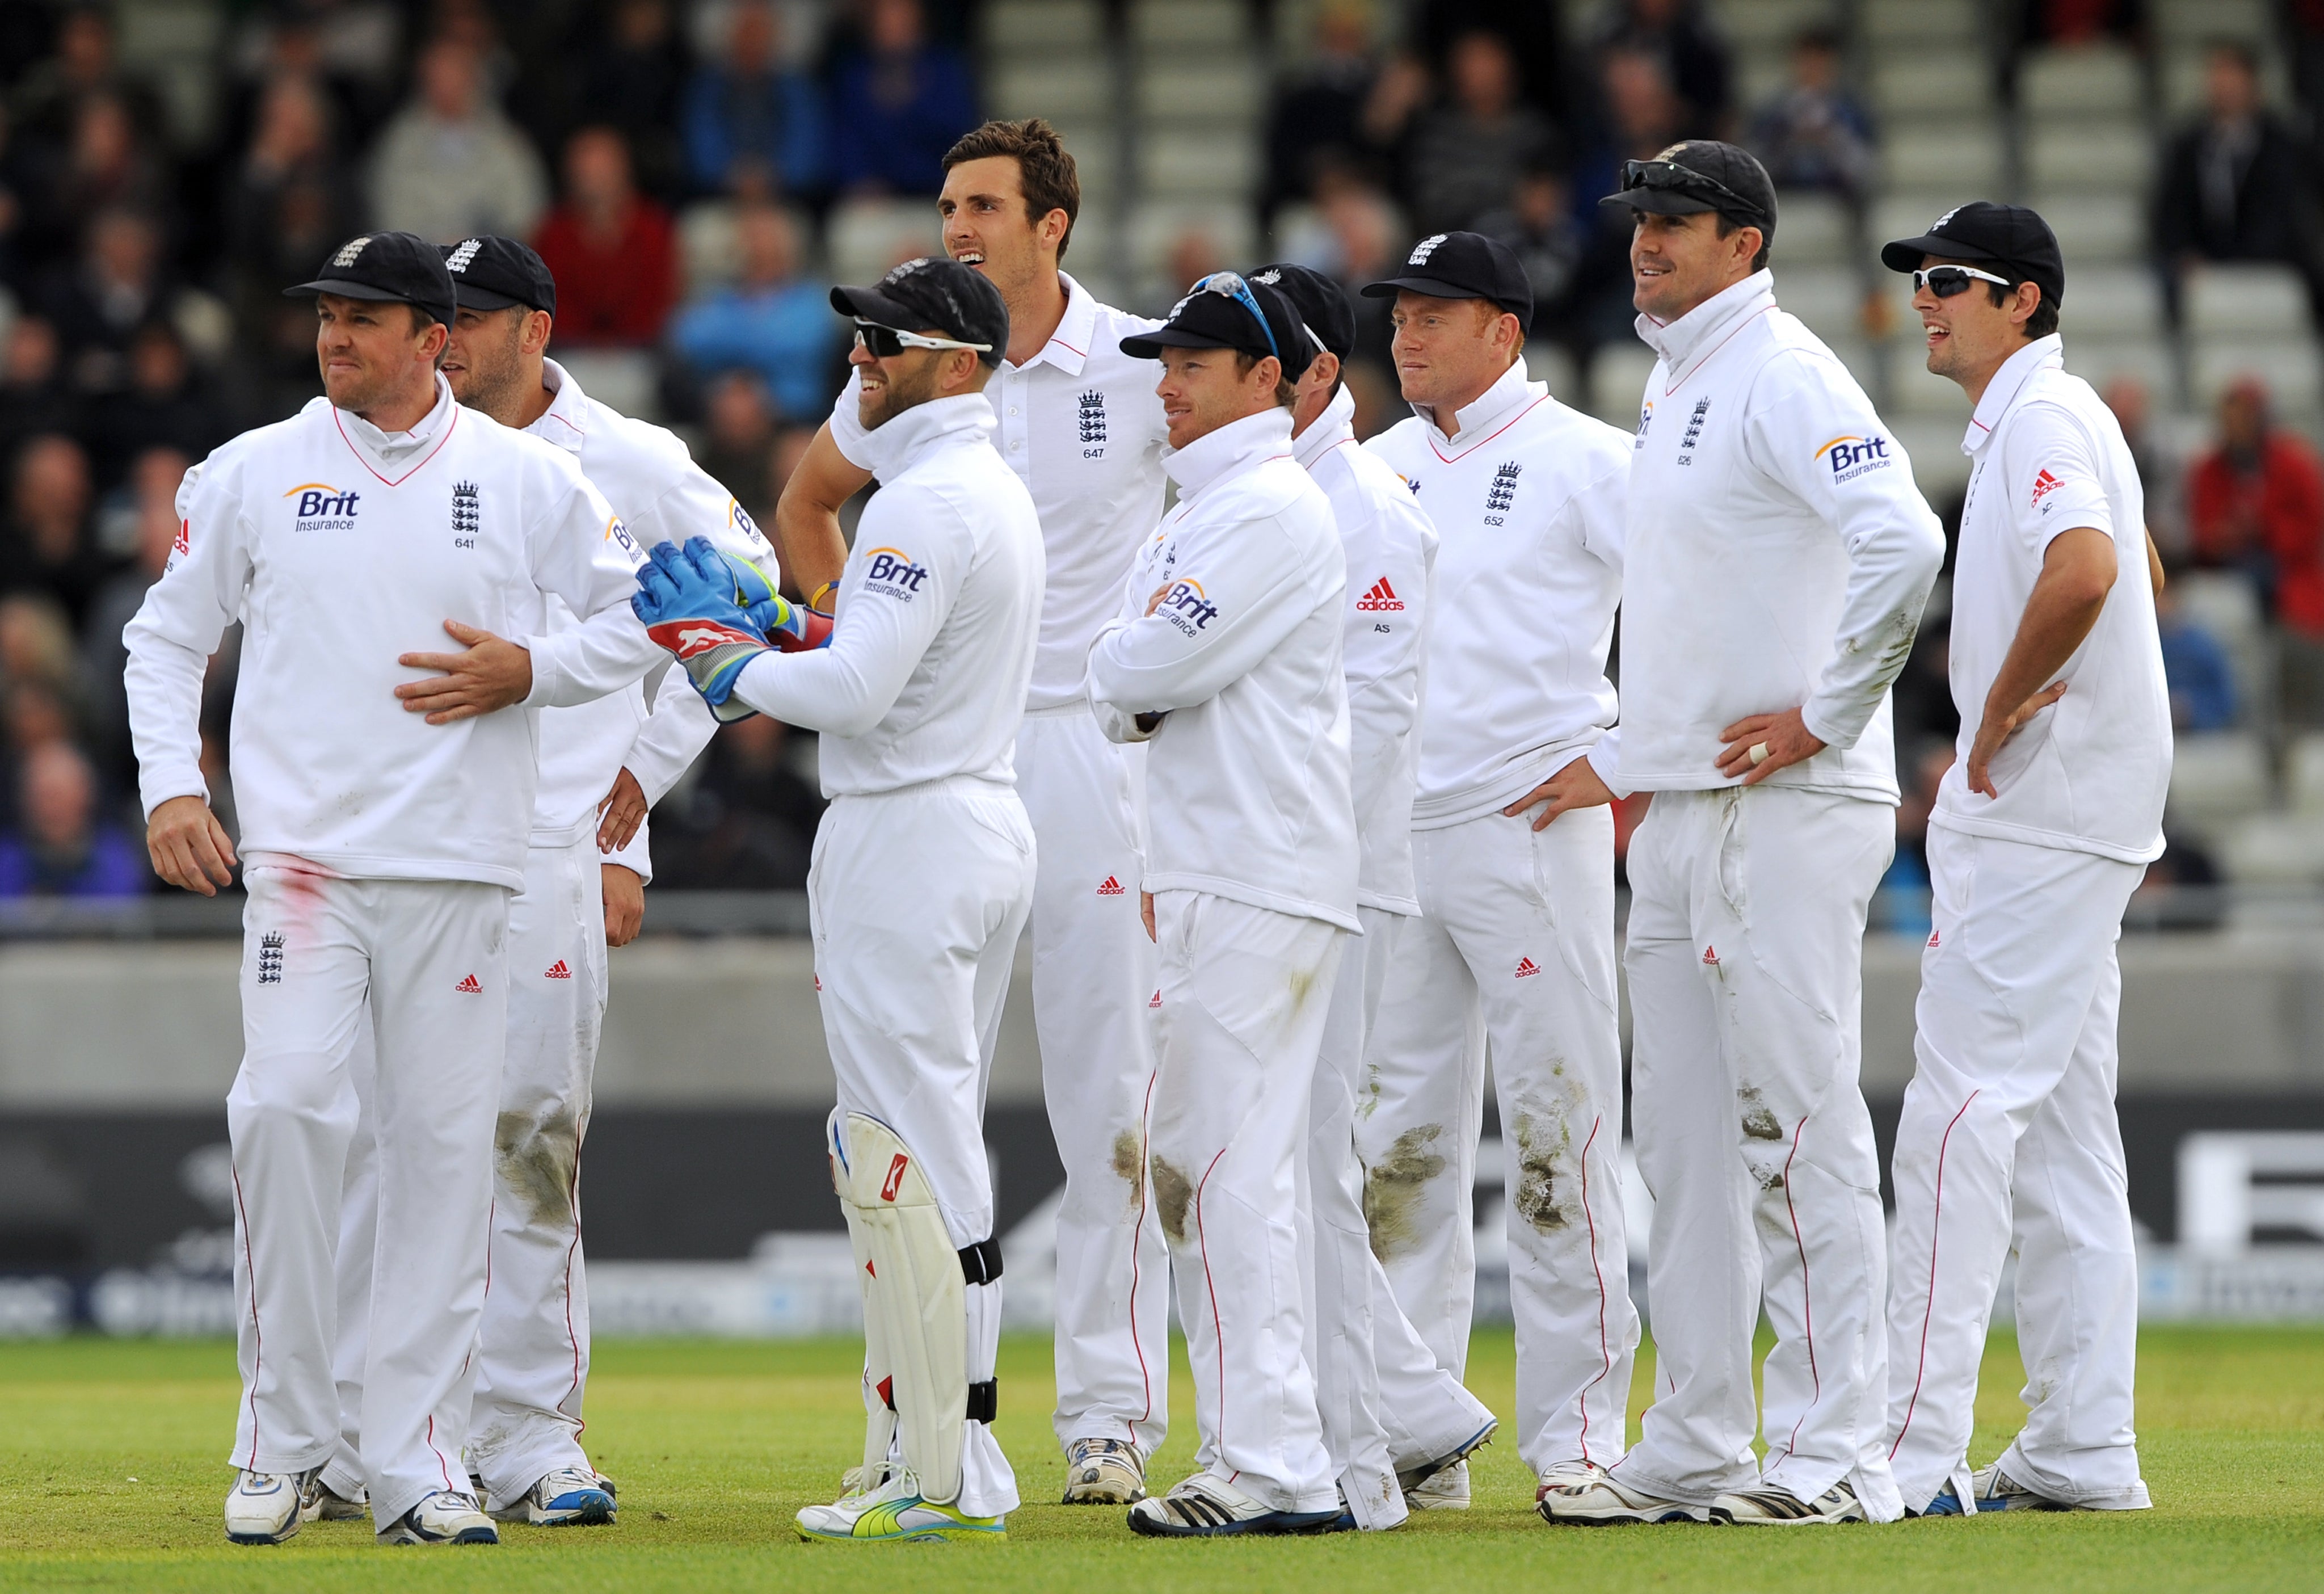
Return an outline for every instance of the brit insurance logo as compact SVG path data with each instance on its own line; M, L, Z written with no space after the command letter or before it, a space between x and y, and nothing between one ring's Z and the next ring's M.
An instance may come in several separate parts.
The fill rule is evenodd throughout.
M284 499L297 498L293 529L295 532L353 530L355 527L355 518L361 494L352 490L342 490L327 484L308 482L286 490L281 495Z
M1894 465L1896 457L1886 438L1876 435L1866 436L1844 435L1828 442L1816 451L1815 457L1828 461L1834 484L1843 484L1867 473Z
M1156 611L1188 637L1197 636L1219 613L1217 606L1209 601L1201 584L1191 578L1182 578L1175 583Z
M869 552L865 588L908 603L913 601L928 572L902 550L892 548L879 548Z

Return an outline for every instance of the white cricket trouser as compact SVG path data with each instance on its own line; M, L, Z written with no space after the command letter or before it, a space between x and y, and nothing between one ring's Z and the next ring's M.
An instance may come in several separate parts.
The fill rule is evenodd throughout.
M1474 1293L1472 1189L1482 1110L1484 1044L1488 1036L1508 1163L1506 1221L1517 1354L1517 1418L1520 1455L1537 1473L1577 1459L1610 1466L1624 1454L1626 1406L1639 1324L1629 1296L1619 1163L1623 1092L1614 959L1611 810L1570 812L1537 834L1527 820L1493 814L1412 835L1422 916L1404 926L1369 1051L1368 1095L1359 1101L1357 1127L1371 1239L1405 1314L1456 1381L1464 1370Z
M1057 1220L1055 1291L1056 1433L1064 1445L1086 1436L1127 1441L1153 1455L1167 1433L1168 1257L1143 1177L1144 1124L1154 1071L1147 1008L1156 986L1155 956L1139 915L1144 851L1139 786L1144 749L1107 742L1086 705L1027 714L1015 748L1018 789L1040 842L1031 924L1033 1012L1042 1058L1045 1101L1066 1182Z
M1618 1476L1655 1495L1702 1505L1728 1490L1776 1486L1806 1501L1848 1479L1874 1521L1895 1520L1902 1512L1886 1458L1885 1234L1872 1124L1859 1088L1862 940L1869 897L1894 853L1894 809L1886 803L1778 786L1656 793L1628 854L1633 896L1626 953L1633 1013L1632 1106L1639 1168L1657 1203L1647 1281L1657 1357L1657 1396ZM1762 1302L1778 1341L1764 1364L1766 1467L1754 1465L1753 1335Z
M590 1341L577 1187L579 1152L589 1116L590 1091L607 990L601 861L593 835L562 847L533 847L527 855L525 889L510 900L507 1041L496 1129L490 1264L466 1460L495 1504L516 1497L553 1470L589 1465L579 1442ZM372 1304L370 1270L348 1260L369 1253L376 1226L376 1141L373 1048L367 1026L356 1046L352 1071L364 1110L350 1150L341 1231L337 1377L343 1438L324 1480L346 1497L362 1486L359 1424Z
M1155 895L1161 1005L1155 1016L1157 1069L1148 1132L1154 1205L1170 1248L1196 1398L1197 1465L1233 1478L1238 1488L1277 1510L1306 1513L1335 1508L1338 1497L1305 1350L1305 1281L1302 1266L1297 1166L1343 932L1323 920L1286 915L1205 893L1173 889Z
M1916 1011L1916 1073L1906 1092L1892 1166L1897 1202L1889 1304L1891 1463L1903 1501L1915 1510L1966 1471L1978 1369L2002 1265L2014 1244L2019 1257L2015 1305L2029 1416L2002 1461L2006 1474L2049 1497L2105 1510L2148 1507L2132 1429L2138 1276L2116 1101L2120 918L2144 868L2097 855L1932 829L1927 842L1935 907Z
M1016 794L1005 788L962 777L878 795L839 797L825 812L815 840L808 890L821 1013L836 1079L838 1106L885 1122L919 1159L956 1249L993 1238L994 1196L982 1129L987 1082L1018 944L1033 899L1035 837ZM1001 1516L1019 1503L1011 1468L985 1423L964 1425L963 1483L956 1507L971 1516ZM1001 1283L967 1285L968 1380L993 1379L1001 1321Z
M1371 1247L1362 1207L1363 1169L1355 1148L1355 1115L1366 1044L1406 917L1366 906L1358 909L1364 934L1343 955L1321 1042L1301 1173L1309 1220L1300 1230L1313 1288L1308 1309L1307 1358L1315 1378L1325 1448L1342 1493L1360 1526L1369 1530L1394 1528L1408 1516L1397 1470L1450 1453L1490 1420L1490 1412L1440 1366L1401 1312Z
M370 1293L401 1307L369 1333L362 1396L362 1468L379 1523L392 1523L433 1490L466 1487L458 1450L467 1426L485 1279L492 1192L493 1133L506 1027L508 890L475 882L339 879L294 867L259 862L245 871L244 1059L227 1099L236 1202L238 1356L244 1386L232 1462L264 1473L296 1473L330 1460L341 1429L333 1367L337 1313L337 1267L346 1160L359 1112L350 1061L366 1015L377 1037L378 1214Z

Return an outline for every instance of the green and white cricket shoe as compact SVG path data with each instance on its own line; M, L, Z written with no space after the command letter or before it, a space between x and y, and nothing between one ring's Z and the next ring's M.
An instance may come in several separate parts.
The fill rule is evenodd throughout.
M972 1517L953 1506L930 1503L920 1497L917 1478L908 1470L899 1470L872 1491L846 1494L832 1505L805 1506L796 1514L797 1529L803 1539L846 1543L894 1543L943 1541L1006 1540L1006 1516Z
M1075 1440L1066 1447L1066 1484L1062 1503L1068 1505L1130 1505L1147 1498L1143 1455L1133 1443L1107 1438L1091 1437Z
M432 1491L393 1523L378 1530L375 1540L382 1545L499 1544L500 1539L492 1519L483 1512L475 1497L458 1489Z
M1851 1484L1843 1479L1811 1501L1802 1501L1787 1490L1775 1487L1720 1494L1711 1508L1711 1521L1722 1525L1788 1526L1867 1522L1868 1516Z
M493 1507L489 1514L494 1520L549 1526L610 1525L616 1519L615 1497L594 1470L585 1467L567 1467L547 1473L517 1499Z
M223 1505L226 1534L229 1542L240 1544L274 1544L294 1536L308 1516L314 1491L319 1488L318 1469L293 1474L271 1474L244 1470L240 1471Z

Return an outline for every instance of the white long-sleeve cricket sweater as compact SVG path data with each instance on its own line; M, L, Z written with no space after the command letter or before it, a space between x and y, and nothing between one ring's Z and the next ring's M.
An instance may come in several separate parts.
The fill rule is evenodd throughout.
M1659 355L1646 391L1633 457L1620 655L1622 723L1592 754L1592 764L1617 791L1716 788L1738 783L1718 770L1721 729L1751 715L1800 708L1807 729L1828 744L1824 751L1770 776L1769 782L1897 802L1888 688L1907 659L1944 549L1940 523L1915 488L1909 461L1840 362L1796 319L1776 308L1772 274L1762 270L1665 327L1640 316L1637 330Z
M835 598L835 624L829 646L807 652L763 654L742 669L734 696L762 713L824 733L818 765L826 797L871 794L960 776L1014 788L1014 749L1039 639L1046 554L1030 493L992 447L993 414L982 393L930 401L905 411L856 440L882 486L867 505Z
M777 585L780 576L774 550L733 495L696 465L683 441L664 428L623 416L593 397L556 361L546 361L544 382L554 396L549 409L525 430L576 457L584 475L605 496L640 548L705 535L724 551L755 564ZM540 728L540 774L530 841L537 846L571 845L595 829L597 807L623 766L637 777L650 804L660 799L713 736L716 722L680 670L666 670L650 710L641 681L579 705L544 710ZM604 857L650 879L650 825L642 825L628 845ZM567 634L580 623L560 599L548 599L549 635Z
M1145 772L1149 837L1143 889L1201 891L1357 931L1358 844L1351 788L1349 717L1342 660L1346 562L1327 497L1293 457L1289 413L1273 409L1218 428L1164 460L1182 495L1136 563L1118 617L1101 631L1090 653L1087 692L1111 740L1141 741L1135 716L1166 714L1151 735ZM1150 614L1147 604L1160 587L1168 589Z
M457 406L439 376L438 404L412 431L391 436L318 398L293 418L237 437L189 472L179 494L180 545L125 631L125 683L146 813L175 796L209 797L199 766L198 712L205 664L229 622L245 622L231 735L232 776L244 859L284 854L349 877L475 880L521 889L538 775L538 714L520 706L439 726L406 709L392 688L426 674L396 663L402 652L456 650L442 627L447 618L539 643L551 595L585 618L627 609L639 554L611 507L565 452Z
M1360 849L1358 905L1408 916L1419 913L1411 843L1411 819L1419 743L1416 729L1422 704L1424 653L1438 537L1428 517L1394 469L1355 442L1352 394L1342 386L1322 414L1294 439L1294 455L1329 499L1345 557L1343 671L1349 705L1352 797Z
M1618 430L1561 404L1517 363L1455 417L1452 436L1416 414L1368 444L1405 479L1440 535L1413 825L1416 829L1438 828L1499 811L1595 744L1618 712L1605 667L1623 584L1628 439Z

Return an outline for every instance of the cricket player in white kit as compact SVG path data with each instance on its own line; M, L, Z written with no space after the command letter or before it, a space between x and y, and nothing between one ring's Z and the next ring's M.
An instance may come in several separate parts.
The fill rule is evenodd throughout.
M626 605L635 548L608 505L564 453L458 407L436 368L454 308L451 282L434 244L392 232L349 241L300 291L318 296L318 355L327 398L223 447L187 475L178 553L126 631L127 685L155 867L166 880L202 891L227 882L234 854L208 806L195 729L204 665L227 623L246 623L231 750L245 872L244 1059L228 1100L235 1185L241 1402L226 1525L236 1543L279 1543L319 1503L318 1473L338 1441L334 1267L347 1149L358 1116L349 1058L366 1018L377 1037L378 1208L372 1293L399 1308L373 1324L364 1379L361 1467L383 1543L496 1543L461 1468L486 1273L493 1135L506 1028L509 899L522 886L536 778L536 703L601 694L641 673L651 649ZM447 631L468 648L456 656L408 650ZM588 623L549 637L551 599Z
M1408 1516L1405 1490L1449 1468L1491 1435L1497 1420L1435 1358L1402 1313L1370 1243L1354 1130L1367 1039L1406 919L1416 913L1410 824L1426 627L1438 539L1402 478L1354 438L1352 398L1341 375L1357 339L1353 313L1337 283L1309 268L1282 263L1263 268L1250 279L1281 293L1316 346L1293 405L1294 455L1329 499L1345 560L1343 671L1349 700L1352 792L1360 849L1357 901L1362 936L1344 955L1320 1047L1304 1171L1309 1221L1303 1228L1313 1284L1307 1341L1326 1448L1354 1525L1370 1532L1396 1527Z
M836 1502L797 1514L803 1537L858 1543L1001 1535L1019 1494L992 1432L1001 1267L982 1124L984 1090L1016 947L1031 905L1036 844L1011 778L1013 749L1038 640L1044 553L1032 499L993 449L994 417L982 391L1008 341L1007 309L990 281L951 260L918 260L896 268L874 287L833 289L833 305L855 319L861 419L881 482L840 582L829 647L784 657L765 646L736 607L724 567L706 542L656 547L638 609L724 719L756 710L822 733L823 788L833 800L817 834L808 889L823 1018L839 1088L830 1137L833 1174L862 1271L866 1325L867 1442L861 1480Z
M1631 253L1639 334L1659 355L1645 395L1631 473L1620 663L1623 723L1552 800L1553 814L1619 790L1655 794L1628 854L1632 897L1626 954L1633 1010L1633 1113L1640 1170L1657 1201L1648 1272L1659 1387L1636 1444L1606 1479L1545 1490L1540 1509L1552 1522L1701 1521L1784 1525L1899 1516L1886 1444L1885 1230L1871 1121L1860 1092L1861 945L1868 898L1893 855L1895 786L1887 688L1906 657L1942 555L1942 533L1868 400L1840 362L1776 302L1764 254L1776 222L1774 187L1754 157L1722 143L1690 142L1626 167L1618 202L1637 212ZM1753 1331L1763 1304L1778 1340L1765 1363L1765 1467L1754 1460Z
M1958 758L1941 782L1927 841L1935 905L1917 1004L1916 1073L1906 1092L1892 1166L1896 1201L1889 1312L1889 1458L1904 1506L1914 1514L2149 1506L2132 1428L2138 1275L2115 1095L2120 917L2147 864L2158 856L2173 745L2140 480L2117 421L2088 382L2065 372L2056 327L2065 274L2054 233L2033 210L1978 201L1946 213L1923 235L1886 244L1883 263L1914 276L1932 371L1958 382L1975 408L1962 447L1972 461L1953 585L1949 670L1961 723ZM2030 1411L2015 1442L1971 1479L1967 1460L1980 1359L2004 1259L2017 1251L2016 1322Z
M1464 1370L1474 1285L1472 1195L1488 1039L1509 1164L1505 1207L1517 1342L1519 1452L1540 1480L1587 1478L1621 1459L1637 1317L1627 1293L1628 1253L1620 1192L1621 1064L1614 963L1612 815L1595 811L1557 826L1530 823L1545 782L1586 757L1617 714L1605 665L1621 592L1628 440L1614 428L1562 405L1527 374L1520 355L1532 295L1518 261L1501 243L1457 231L1422 240L1397 275L1364 291L1395 298L1394 359L1413 415L1369 445L1406 480L1441 536L1411 840L1422 915L1405 930L1368 1057L1376 1086L1360 1126L1374 1239L1406 1311L1449 1373ZM1416 1497L1432 1505L1466 1502L1465 1468Z
M1351 790L1349 720L1342 668L1345 562L1327 499L1291 456L1291 388L1314 351L1294 311L1275 290L1222 272L1198 281L1163 327L1124 341L1127 354L1164 361L1160 393L1174 449L1166 465L1184 496L1150 539L1126 586L1120 613L1089 653L1088 693L1109 737L1149 742L1146 786L1152 848L1142 885L1159 954L1155 1078L1146 1149L1155 1206L1171 1249L1196 1393L1197 1472L1130 1511L1132 1530L1158 1536L1311 1532L1344 1525L1306 1353L1298 1175L1317 1058L1344 934L1357 931L1358 849Z
M1163 509L1162 426L1154 362L1122 354L1120 340L1156 324L1107 307L1058 268L1081 199L1074 161L1046 121L987 122L949 151L940 207L945 251L998 287L1011 317L1009 351L988 392L996 418L995 448L1033 493L1047 555L1041 637L1015 760L1019 790L1041 843L1032 922L1032 990L1047 1105L1066 1182L1056 1234L1056 1433L1068 1460L1065 1504L1122 1504L1142 1497L1144 1465L1167 1435L1167 1257L1145 1184L1140 1149L1152 1066L1146 1008L1155 986L1154 949L1139 924L1136 881L1145 864L1138 792L1143 750L1111 744L1099 732L1082 688L1089 645L1115 609L1132 563ZM803 593L835 577L845 556L835 511L870 479L874 459L846 392L786 489L776 518L785 560Z
M716 726L682 672L666 671L652 711L637 684L588 704L545 711L540 721L540 773L523 889L510 905L509 1040L496 1130L493 1240L466 1463L493 1516L554 1526L612 1521L615 1501L578 1442L591 1352L578 1173L607 990L607 950L637 934L650 864L643 812L679 779ZM544 357L556 308L556 282L536 253L516 240L483 236L445 248L458 304L443 369L458 401L570 453L641 546L702 534L774 591L780 582L772 549L732 495L693 463L682 440L592 400L564 368ZM358 1432L371 1281L368 1256L375 1214L367 1037L355 1063L367 1111L351 1152L341 1258L338 1376L345 1430L338 1453L324 1473L324 1516L352 1515L361 1488ZM571 629L571 613L552 599L550 631Z

